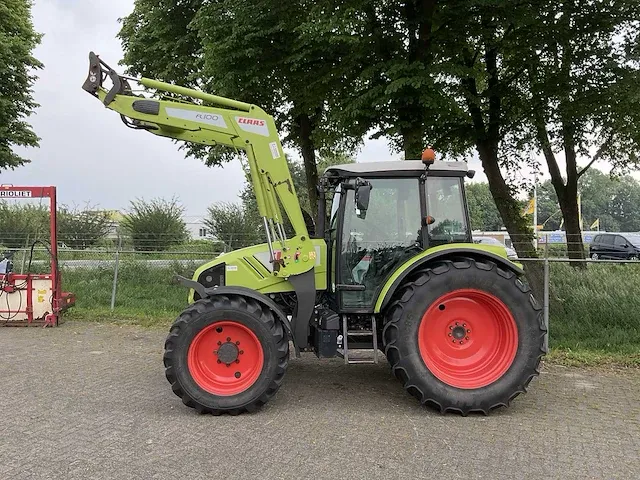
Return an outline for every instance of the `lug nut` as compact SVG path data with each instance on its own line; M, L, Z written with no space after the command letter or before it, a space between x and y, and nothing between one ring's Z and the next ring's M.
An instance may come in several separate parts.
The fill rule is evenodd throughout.
M223 344L221 343L223 342L219 341L217 343L219 346Z
M217 362L219 364L223 363L221 361L221 360L218 359Z
M458 342L462 345L463 343L463 341Z
M469 339L468 335L467 337L464 338L468 341Z
M453 326L449 326L449 329L452 330L453 330Z
M240 345L240 341L236 341L236 345Z
M471 330L469 329L465 330L468 332L466 333L471 333Z
M457 341L454 339L451 341L454 343Z
M229 367L232 365L230 363L226 363L226 366Z
M241 350L240 349L239 354L243 354L244 352L245 351Z
M236 364L239 363L239 359L236 359L235 362Z
M240 378L241 374L240 372L235 372L234 376L236 377L234 378Z
M218 353L217 349L216 351L215 349L213 352L214 355Z
M450 333L447 335L450 337L453 335ZM215 352L214 351L214 353L215 353Z
M461 326L466 327L466 323L462 323L464 324Z
M231 341L231 337L227 337L227 341Z

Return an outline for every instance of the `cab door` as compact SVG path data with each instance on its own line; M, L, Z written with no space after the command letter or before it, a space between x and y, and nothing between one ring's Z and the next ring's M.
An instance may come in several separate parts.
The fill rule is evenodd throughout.
M414 256L422 250L422 234L421 209L418 178L366 178L371 185L369 204L365 212L356 209L354 188L349 188L343 194L342 220L338 234L340 239L339 250L336 254L337 266L336 287L340 309L346 311L364 313L372 311L379 292L387 278L404 262Z

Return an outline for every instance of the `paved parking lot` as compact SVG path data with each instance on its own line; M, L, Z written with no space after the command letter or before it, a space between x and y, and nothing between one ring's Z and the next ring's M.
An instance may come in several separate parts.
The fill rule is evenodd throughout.
M164 377L161 359L165 330L98 324L67 323L56 329L26 328L0 328L0 479L251 479L384 479L407 478L459 479L629 479L640 478L640 372L591 371L547 365L527 395L519 397L509 410L502 409L487 417L443 415L418 406L391 375L386 364L345 366L338 360L319 360L311 355L292 360L283 386L276 397L260 413L235 417L200 416L173 395Z

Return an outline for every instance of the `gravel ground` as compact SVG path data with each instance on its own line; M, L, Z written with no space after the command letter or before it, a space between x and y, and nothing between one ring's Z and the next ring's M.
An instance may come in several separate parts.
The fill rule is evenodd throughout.
M0 328L0 402L5 408L0 420L0 479L167 479L184 478L275 479L304 478L327 479L424 478L447 479L636 479L640 477L640 371L591 370L545 365L541 376L532 382L529 393L516 399L511 408L498 410L488 417L443 415L419 406L401 387L385 364L345 366L340 359L320 360L309 354L291 361L285 381L277 396L256 414L235 417L200 415L183 405L165 380L161 356L166 330L100 324L67 323L55 329L29 328Z

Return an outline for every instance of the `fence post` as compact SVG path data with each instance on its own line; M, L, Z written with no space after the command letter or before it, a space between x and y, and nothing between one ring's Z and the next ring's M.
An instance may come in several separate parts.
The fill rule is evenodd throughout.
M119 266L119 253L121 248L121 244L122 238L118 232L118 244L116 248L115 257L114 277L113 282L111 300L111 310L113 313L115 306L115 302L117 286L117 282Z
M544 278L543 319L545 328L547 332L545 342L545 349L548 349L549 325L549 305L550 301L549 297L550 283L550 278L548 248L548 240L545 244L544 269Z

